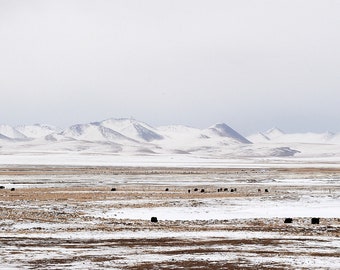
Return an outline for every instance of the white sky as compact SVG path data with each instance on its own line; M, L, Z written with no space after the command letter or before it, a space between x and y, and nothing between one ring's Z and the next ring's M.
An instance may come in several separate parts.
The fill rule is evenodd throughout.
M231 1L199 0L134 0L111 1L107 0L48 0L34 1L0 0L0 123L14 125L40 122L65 127L71 124L101 120L111 117L132 117L153 125L183 124L198 127L205 127L223 121L245 135L276 126L288 132L327 131L340 132L340 0L235 0Z

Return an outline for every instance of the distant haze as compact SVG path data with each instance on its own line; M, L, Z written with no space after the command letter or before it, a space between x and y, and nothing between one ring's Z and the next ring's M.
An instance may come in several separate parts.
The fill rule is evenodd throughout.
M64 0L18 1L0 0L0 123L12 125L43 123L65 127L75 123L96 121L112 117L132 117L156 126L174 124L180 124L203 128L223 121L245 135L276 126L287 132L328 131L339 132L340 108L340 0L279 0L271 1L229 0L214 1L186 0L152 1Z

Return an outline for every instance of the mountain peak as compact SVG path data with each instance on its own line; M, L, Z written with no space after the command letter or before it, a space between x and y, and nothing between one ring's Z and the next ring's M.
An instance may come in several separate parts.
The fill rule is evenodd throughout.
M163 139L163 136L157 133L157 130L147 124L137 120L133 118L121 118L117 119L113 118L110 118L99 123L102 124L101 125L116 131L122 134L127 137L135 139L133 140L150 142L155 140L159 140Z
M58 128L53 126L40 124L34 124L32 125L25 125L17 126L16 129L18 131L24 135L28 138L41 138L56 132L59 130Z
M208 128L208 130L209 130L221 137L227 137L232 138L242 143L251 144L251 142L244 137L226 124L224 123L218 123Z
M281 136L285 134L285 132L284 132L280 129L276 127L274 127L270 129L265 132L264 135L270 139L273 139Z
M273 127L269 129L264 133L268 134L277 133L284 134L286 133L279 128L277 127Z

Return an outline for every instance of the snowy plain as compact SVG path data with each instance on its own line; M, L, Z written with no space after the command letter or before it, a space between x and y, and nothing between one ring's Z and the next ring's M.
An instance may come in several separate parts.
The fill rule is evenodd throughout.
M241 219L267 218L306 217L333 218L339 217L340 203L340 197L337 195L326 197L304 197L295 201L284 200L280 201L275 201L259 199L233 199L232 202L224 200L211 200L201 201L202 206L197 206L193 207L187 206L143 208L130 208L116 209L105 212L100 211L96 214L92 213L94 216L106 218L131 219L145 219L152 216L156 216L161 220L218 220Z

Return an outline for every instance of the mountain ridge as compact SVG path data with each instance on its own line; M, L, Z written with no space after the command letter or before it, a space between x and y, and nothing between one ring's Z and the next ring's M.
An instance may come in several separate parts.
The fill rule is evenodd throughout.
M16 149L16 151L33 152L45 151L72 152L88 154L90 153L109 154L145 155L186 155L204 157L232 158L239 157L245 158L252 157L291 157L298 156L302 157L315 155L328 156L340 155L340 134L327 132L323 133L286 133L278 128L274 128L245 137L225 123L219 123L203 129L190 127L182 125L174 125L155 127L132 118L109 118L102 121L78 124L62 129L52 126L39 124L14 127L7 125L0 125L0 154L11 153Z

